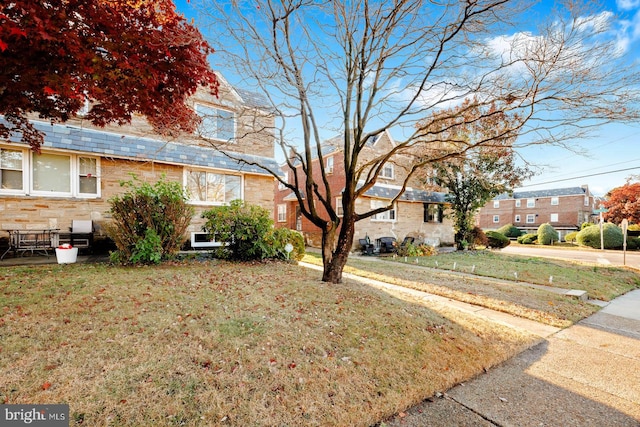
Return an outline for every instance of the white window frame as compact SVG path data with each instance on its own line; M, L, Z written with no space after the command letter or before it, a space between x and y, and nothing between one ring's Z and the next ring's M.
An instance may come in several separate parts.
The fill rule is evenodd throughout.
M521 215L515 215L515 217L514 222L516 223L520 223L521 221Z
M557 197L552 197L551 196L550 205L554 206L558 206L559 204L559 198Z
M22 184L20 189L1 188L1 178L0 181L0 194L13 194L15 195L26 194L26 188L28 188L28 177L29 173L27 157L25 150L5 147L0 147L0 178L4 170L12 171L16 171L20 170L22 175ZM1 155L2 157L2 151L8 151L20 153L21 159L20 158L21 165L21 169L6 167L2 164Z
M237 125L237 119L236 114L234 111L207 104L195 103L195 112L203 119L203 123L210 120L216 119L215 128L215 135L211 135L203 134L202 122L196 133L203 138L211 140L217 140L232 143L236 143ZM231 114L231 119L233 122L232 138L226 138L218 135L220 127L217 122L217 120L225 120L225 118L215 117L218 112L222 112ZM207 134L210 131L206 130Z
M371 218L372 221L379 222L397 222L397 206L394 204L393 208L384 212L374 215ZM376 209L382 207L389 205L387 201L377 199L373 199L371 202L371 209Z
M500 219L499 215L493 215L493 223L499 223Z
M520 199L516 199L515 202L515 207L521 207L521 201Z
M499 208L500 206L500 201L498 200L494 200L493 203L493 208Z
M530 198L528 199L527 200L527 208L531 208L535 207L535 200L534 198Z
M334 160L333 156L330 156L326 158L325 167L325 172L328 174L332 174L334 170Z
M551 213L550 216L550 222L554 222L557 223L559 221L559 217L558 213Z
M529 224L535 223L535 219L536 215L534 214L527 214L526 219L526 223Z
M4 189L0 188L0 194L9 195L21 195L26 196L76 198L86 199L101 198L101 168L100 157L92 155L79 154L50 150L42 150L41 155L47 155L65 157L69 159L69 191L58 191L38 190L33 188L34 184L34 178L33 167L37 154L27 149L12 147L0 146L0 150L7 150L20 152L22 157L22 189ZM82 193L80 190L80 159L84 158L95 160L95 169L96 189L96 193ZM93 174L88 174L93 178Z
M282 222L280 223L286 222L287 216L287 205L285 204L278 204L277 207L277 214L278 222Z
M584 199L584 206L588 206L590 205L589 201L589 197L587 196L585 196Z
M386 163L380 171L379 177L386 179L394 179L395 173L394 169L394 165L390 163Z
M189 181L189 176L191 172L211 174L226 176L240 177L240 181L239 185L240 189L240 200L244 200L244 176L238 174L226 173L225 171L201 169L197 168L184 168L183 185L184 189L190 192ZM224 201L219 201L199 200L195 199L190 195L189 203L195 205L220 206L229 204L232 200L226 200L226 196ZM224 194L226 195L227 190L225 182L225 187ZM205 194L208 192L205 188Z
M344 213L343 210L342 201L342 197L336 197L336 213L338 217L343 217Z

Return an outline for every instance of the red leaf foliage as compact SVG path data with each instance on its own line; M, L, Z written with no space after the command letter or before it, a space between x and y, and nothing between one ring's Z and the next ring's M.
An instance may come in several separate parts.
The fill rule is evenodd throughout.
M181 131L191 132L197 124L197 115L184 101L202 85L217 93L218 82L207 61L207 55L213 51L196 28L176 13L172 0L69 0L62 2L44 2L36 0L16 0L0 5L0 112L7 120L0 124L0 137L7 137L13 129L21 130L23 140L38 150L43 138L26 119L27 114L36 113L42 118L63 123L84 106L85 96L93 103L87 118L95 125L130 123L133 114L143 114L160 134L174 134Z
M623 219L627 219L630 224L640 224L640 182L633 183L629 182L627 184L613 189L606 195L607 199L602 205L609 210L603 216L605 220L619 225Z

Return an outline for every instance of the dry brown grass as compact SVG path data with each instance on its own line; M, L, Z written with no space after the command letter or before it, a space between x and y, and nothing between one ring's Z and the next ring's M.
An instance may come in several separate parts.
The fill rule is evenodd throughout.
M409 288L415 289L492 309L558 327L566 327L598 311L598 307L570 297L503 281L493 281L480 277L461 276L414 265L373 258L355 257L349 259L344 271ZM303 261L316 264L322 263L320 259L311 255L306 255Z
M531 344L536 338L460 313L438 313L428 307L395 299L384 293L350 281L338 286L319 282L319 273L289 264L234 264L215 262L128 269L95 264L4 268L0 283L0 397L4 403L69 403L72 425L105 426L231 425L236 426L368 426L457 383L464 381Z

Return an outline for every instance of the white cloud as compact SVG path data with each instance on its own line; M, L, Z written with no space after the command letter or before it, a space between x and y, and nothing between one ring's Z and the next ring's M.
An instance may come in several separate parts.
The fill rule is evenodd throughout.
M616 0L616 4L618 8L618 9L625 10L630 10L637 9L640 5L640 0Z

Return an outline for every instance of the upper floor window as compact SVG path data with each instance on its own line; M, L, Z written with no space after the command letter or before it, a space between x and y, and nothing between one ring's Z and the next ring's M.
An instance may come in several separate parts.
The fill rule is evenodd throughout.
M535 199L531 198L529 199L527 199L527 207L530 208L535 207Z
M391 209L372 216L372 220L383 221L396 221L396 211L395 206ZM388 202L381 200L371 200L371 209L375 209L388 206Z
M286 187L284 183L280 182L278 184L278 189L280 190L284 190ZM289 175L287 170L286 172L285 170L283 180L288 183L288 179Z
M556 213L551 213L550 216L550 222L558 222L559 218L559 215Z
M527 214L526 219L526 223L535 223L535 214Z
M590 202L589 204L589 198L588 196L584 198L584 206L589 206Z
M514 222L519 223L521 222L521 216L519 215L515 215L515 219Z
M389 163L386 163L380 172L379 176L383 178L392 179L394 178L394 165Z
M236 175L228 175L219 173L189 170L186 173L186 186L190 194L191 201L202 202L213 204L227 204L233 200L238 199L242 199L242 180L240 176Z
M326 158L325 171L329 174L333 173L334 165L334 160L333 156L331 156Z
M499 215L494 215L493 218L493 223L499 223L500 219L499 221Z
M519 199L515 200L515 207L521 207L521 201L522 200Z
M99 170L99 159L94 157L49 152L31 153L27 150L20 150L0 148L0 193L9 194L30 194L46 196L67 197L98 197L100 193Z
M277 212L278 218L278 222L286 222L286 218L287 208L286 204L280 204L276 207L278 208Z
M342 217L344 214L342 201L342 197L337 197L336 200L336 213L338 217Z
M552 197L551 200L550 204L555 206L558 205L559 205L559 198L557 197Z
M198 130L201 136L208 139L215 139L224 141L233 142L235 135L235 115L233 112L201 104L196 104L195 107L197 113L201 118L201 122Z
M500 202L498 200L494 200L493 203L493 207L495 208L499 208L500 206Z

